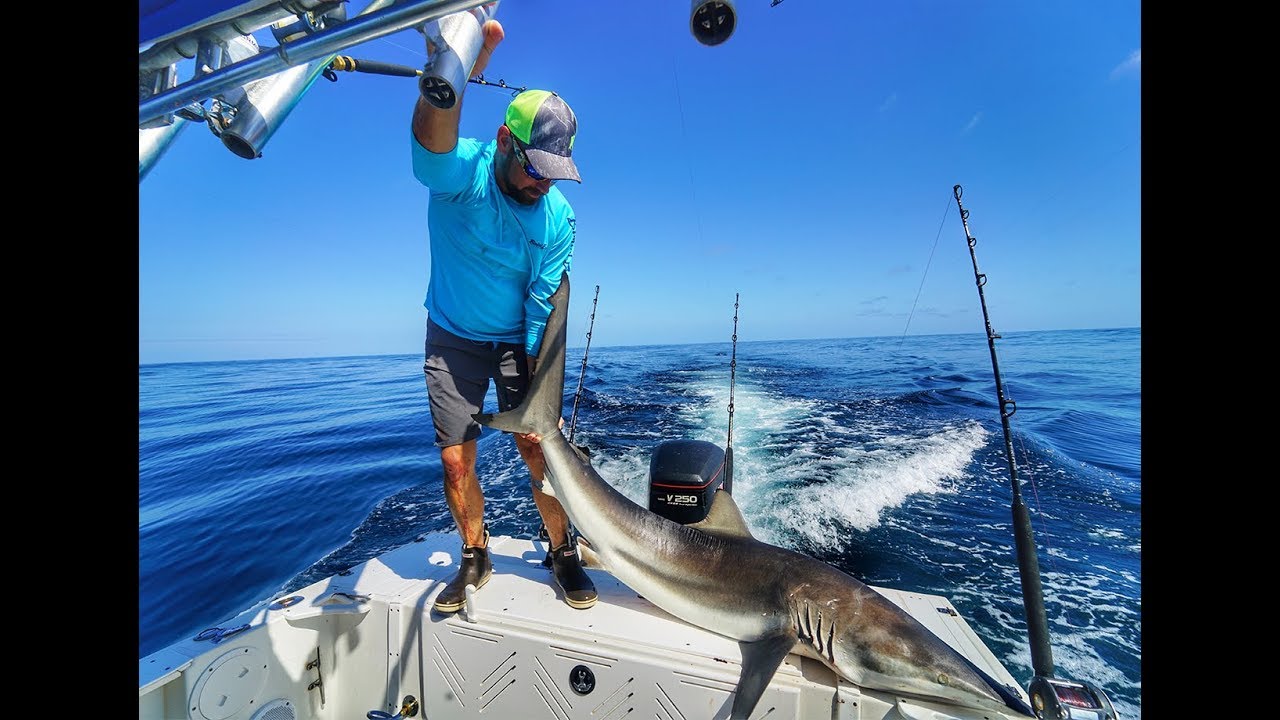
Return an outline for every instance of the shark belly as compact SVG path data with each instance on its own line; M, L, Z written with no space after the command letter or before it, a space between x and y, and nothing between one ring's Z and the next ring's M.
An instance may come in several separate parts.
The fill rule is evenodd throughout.
M744 571L732 542L683 526L638 505L604 481L590 465L572 453L565 441L554 438L544 439L544 456L554 493L578 530L585 536L610 573L658 607L686 622L734 639L750 641L778 631L788 622L778 603L771 606L753 602L758 593L743 593L739 584L727 582L727 578L741 578ZM753 576L773 576L776 568L772 561L754 569Z

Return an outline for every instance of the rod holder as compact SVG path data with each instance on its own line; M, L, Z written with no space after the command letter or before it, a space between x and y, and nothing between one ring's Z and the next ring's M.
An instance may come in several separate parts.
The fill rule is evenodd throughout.
M690 19L690 29L695 39L703 45L714 46L725 42L733 33L736 26L736 11L732 0L692 0L692 7Z
M322 58L249 83L228 93L223 99L236 108L234 115L221 134L221 139L225 146L240 158L251 159L261 157L264 146L329 64L329 58Z
M139 183L143 180L154 166L158 160L168 149L176 138L186 128L188 121L172 116L168 125L161 125L154 127L139 127Z
M479 619L479 614L475 598L477 589L474 584L467 584L464 589L465 595L465 619L471 623L477 623Z
M483 46L483 25L495 15L498 4L496 0L468 10L453 13L427 23L420 28L425 37L429 59L419 81L419 88L424 99L434 107L444 110L453 108L464 90Z

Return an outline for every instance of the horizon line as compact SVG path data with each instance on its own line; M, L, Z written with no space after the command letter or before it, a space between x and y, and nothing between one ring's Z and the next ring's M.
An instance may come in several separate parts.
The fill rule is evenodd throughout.
M235 359L138 362L139 368L169 365L251 362L272 362L306 360L338 360L342 359L421 356L420 353L383 353L328 355L311 355L284 357L242 358ZM803 342L846 340L902 339L907 338L984 335L984 331L932 333L913 335L891 335L842 336L772 339L738 340L737 344ZM1089 332L1123 330L1141 330L1141 325L1132 326L1001 331L996 337L1001 338L1006 335L1054 332ZM598 349L671 347L732 344L732 340L719 340L679 343L649 343L617 344L599 347ZM586 344L566 347L566 352L586 348Z

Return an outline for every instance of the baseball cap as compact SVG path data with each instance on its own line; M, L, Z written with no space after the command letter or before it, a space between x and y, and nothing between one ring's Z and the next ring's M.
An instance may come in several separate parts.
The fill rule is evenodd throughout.
M569 105L553 92L542 90L526 90L515 97L508 106L504 123L519 141L532 166L544 177L555 180L567 179L582 182L571 156L577 129L576 117Z

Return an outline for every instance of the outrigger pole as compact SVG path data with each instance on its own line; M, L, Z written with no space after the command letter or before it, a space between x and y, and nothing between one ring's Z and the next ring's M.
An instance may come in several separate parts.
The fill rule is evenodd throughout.
M1001 338L992 328L983 290L987 276L979 271L974 249L977 241L971 234L968 224L969 211L961 205L962 187L956 183L953 192L964 229L975 276L991 358L1004 438L1005 452L1010 472L1013 523L1025 615L1027 623L1034 677L1028 689L1037 717L1056 720L1068 718L1096 718L1100 720L1117 720L1118 716L1104 691L1090 682L1081 683L1053 678L1055 670L1050 643L1036 548L1028 510L1022 498L1011 437L1009 419L1016 411L1016 402L1005 397L994 340Z

